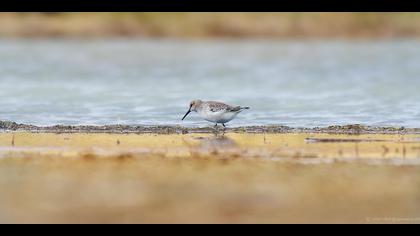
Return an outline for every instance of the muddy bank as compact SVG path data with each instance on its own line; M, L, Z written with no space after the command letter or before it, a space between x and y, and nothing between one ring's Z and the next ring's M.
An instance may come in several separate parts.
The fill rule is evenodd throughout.
M420 128L390 127L376 127L359 125L359 124L340 126L335 126L308 128L295 128L281 125L261 126L247 126L222 129L223 128L215 129L212 127L194 127L172 126L164 126L158 125L154 126L134 125L115 125L93 126L71 126L65 125L45 126L45 127L23 124L7 121L0 121L0 131L21 131L47 133L137 133L176 134L199 133L213 133L217 132L240 133L320 133L343 134L420 134Z

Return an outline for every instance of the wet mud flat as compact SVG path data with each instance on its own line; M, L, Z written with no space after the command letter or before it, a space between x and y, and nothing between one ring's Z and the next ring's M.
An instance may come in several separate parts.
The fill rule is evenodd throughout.
M0 121L0 131L22 131L46 133L138 133L175 134L198 133L217 133L222 132L245 133L321 133L344 134L420 134L420 128L390 127L375 127L356 124L341 126L336 125L334 126L309 128L297 128L279 125L263 126L249 126L229 128L224 129L220 127L216 129L210 126L198 128L197 127L169 126L155 125L157 126L133 125L115 125L93 126L82 125L78 126L59 125L51 126L38 126L18 123L7 121Z
M52 128L48 131L35 128L28 130L24 127L9 127L0 133L0 223L217 223L420 223L420 135L415 132L388 131L383 133L284 132L244 132L229 130L225 132L199 132L193 129L186 132L130 132L126 129L89 132Z

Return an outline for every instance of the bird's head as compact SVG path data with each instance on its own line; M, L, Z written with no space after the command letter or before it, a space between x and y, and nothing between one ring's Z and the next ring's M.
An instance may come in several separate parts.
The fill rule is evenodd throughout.
M189 105L189 109L182 119L183 120L185 119L188 114L192 111L197 111L198 106L202 103L202 101L197 99L198 100L195 100L191 101Z

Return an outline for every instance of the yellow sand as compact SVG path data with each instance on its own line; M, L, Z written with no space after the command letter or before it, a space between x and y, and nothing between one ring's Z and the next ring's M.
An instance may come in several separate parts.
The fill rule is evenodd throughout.
M420 166L414 162L420 158L419 135L350 135L306 134L228 134L216 136L209 134L163 135L146 134L142 135L100 134L58 134L2 133L0 137L0 223L40 222L63 223L159 223L242 223L251 222L264 223L305 222L416 223L420 223ZM360 139L366 142L340 142L328 143L306 142L305 138L326 139Z

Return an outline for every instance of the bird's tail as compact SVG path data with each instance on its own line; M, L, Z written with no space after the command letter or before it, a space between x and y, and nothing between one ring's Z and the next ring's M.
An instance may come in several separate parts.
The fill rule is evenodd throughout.
M250 107L240 107L240 110L243 110L250 109Z

